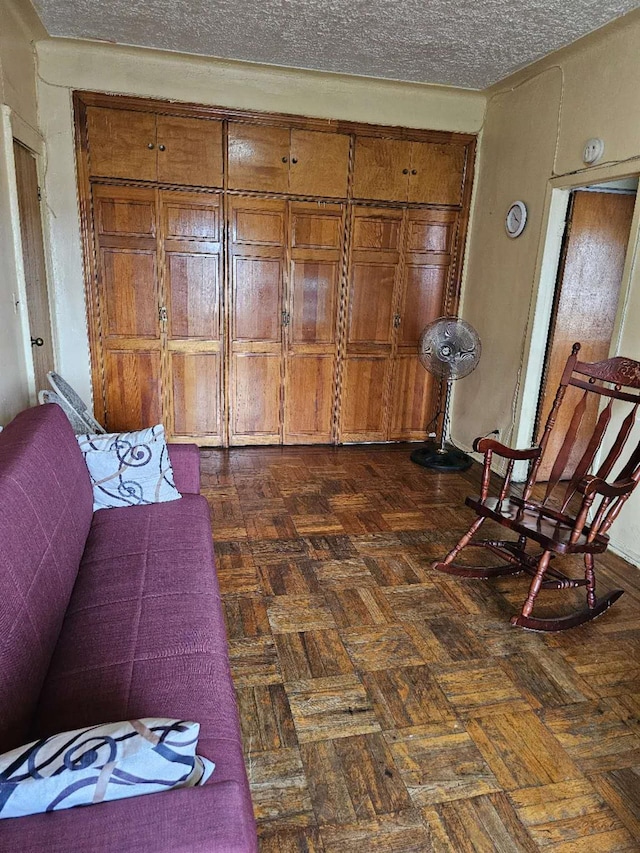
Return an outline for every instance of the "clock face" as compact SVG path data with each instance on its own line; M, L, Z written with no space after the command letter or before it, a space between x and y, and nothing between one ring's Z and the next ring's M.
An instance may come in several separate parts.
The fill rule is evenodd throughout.
M505 224L506 231L509 237L514 238L520 235L525 228L527 217L527 208L523 201L516 201L510 207L506 217Z

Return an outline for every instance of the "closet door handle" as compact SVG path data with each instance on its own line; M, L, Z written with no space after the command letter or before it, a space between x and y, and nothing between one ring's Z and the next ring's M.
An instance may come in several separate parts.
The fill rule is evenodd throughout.
M149 150L153 150L155 146L154 147L154 143L150 143L152 142L148 143L147 147Z
M416 169L412 169L411 172L412 175L416 175L417 174L417 170Z
M282 325L286 327L287 326L289 325L290 321L290 314L286 311L282 311Z
M409 174L409 170L406 168L404 169L403 169L402 173L405 175Z
M164 144L160 144L158 147L160 151L165 151L166 149L166 148Z
M283 155L282 160L283 163L287 163L288 161L288 157Z
M395 314L394 317L393 324L394 328L398 328L401 324L401 317L399 314Z
M292 163L293 164L297 164L298 160L297 158L293 157L291 161Z

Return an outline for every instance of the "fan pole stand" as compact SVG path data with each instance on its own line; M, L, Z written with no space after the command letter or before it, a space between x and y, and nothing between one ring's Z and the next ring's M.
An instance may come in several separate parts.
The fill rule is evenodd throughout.
M448 429L450 402L452 387L452 379L447 379L447 386L441 438L440 444L429 440L425 445L414 450L410 456L411 461L424 467L442 471L463 471L471 467L473 460L469 455L451 445L447 445L445 439Z

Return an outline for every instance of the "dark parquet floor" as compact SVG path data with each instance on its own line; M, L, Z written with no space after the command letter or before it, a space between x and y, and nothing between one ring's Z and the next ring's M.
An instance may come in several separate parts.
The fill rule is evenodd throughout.
M206 450L202 452L202 486L212 508L214 538L250 782L263 853L406 851L553 851L557 853L619 853L640 849L640 570L609 554L597 561L599 589L622 586L627 593L599 620L558 635L535 634L511 627L507 619L525 596L527 578L471 581L435 573L429 565L451 547L472 519L463 497L478 490L479 467L464 474L439 474L411 464L406 447L387 447Z

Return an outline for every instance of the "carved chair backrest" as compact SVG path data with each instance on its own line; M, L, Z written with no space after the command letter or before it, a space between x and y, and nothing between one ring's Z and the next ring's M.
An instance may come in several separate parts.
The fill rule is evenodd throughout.
M542 502L546 506L564 487L564 493L560 495L560 512L565 513L571 500L578 492L582 492L586 481L594 477L611 485L610 478L618 462L621 466L615 474L615 482L634 481L633 489L640 480L640 441L635 442L638 431L634 429L640 406L640 362L620 357L592 363L578 361L579 344L575 344L567 361L554 402L539 443L541 454L535 461L525 488L524 497L527 501L535 484L539 468L569 385L582 390L571 417L559 451L553 463ZM600 396L602 407L585 449L567 483L565 473L587 409L589 398L593 395ZM624 494L602 494L600 505L593 509L592 536L606 533L631 493L628 489ZM620 422L619 414L612 419L613 407L617 400L629 410ZM596 470L592 470L601 448L608 449Z

